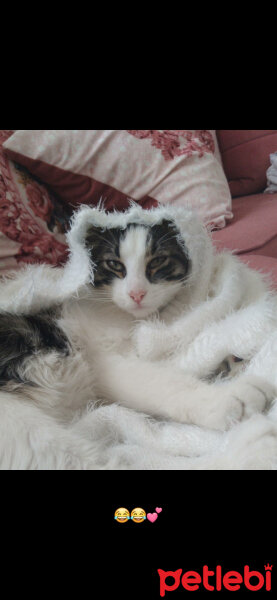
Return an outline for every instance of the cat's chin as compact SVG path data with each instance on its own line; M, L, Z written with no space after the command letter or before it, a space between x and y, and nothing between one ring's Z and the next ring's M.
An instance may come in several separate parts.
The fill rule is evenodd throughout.
M157 308L149 308L141 306L136 306L138 307L130 308L125 308L124 310L133 316L134 318L139 319L144 319L157 311Z

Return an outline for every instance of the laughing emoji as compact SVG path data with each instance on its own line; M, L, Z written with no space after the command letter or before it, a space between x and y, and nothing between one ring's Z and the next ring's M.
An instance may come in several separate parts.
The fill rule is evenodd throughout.
M138 523L143 523L146 518L146 512L141 508L136 508L132 510L131 514L131 518L133 522Z
M114 516L114 519L120 523L124 523L128 521L130 519L130 515L129 511L125 508L121 508L123 507L116 509Z

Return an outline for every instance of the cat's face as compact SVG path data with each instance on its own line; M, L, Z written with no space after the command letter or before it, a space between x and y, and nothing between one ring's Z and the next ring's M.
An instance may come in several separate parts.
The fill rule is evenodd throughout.
M164 220L161 224L150 227L138 225L130 225L125 229L108 229L102 230L93 226L89 228L86 238L86 245L90 249L93 262L96 268L94 284L99 293L99 299L110 299L120 308L130 313L137 318L144 318L162 307L166 306L181 288L189 270L189 261L183 248L176 239L178 233L171 222Z

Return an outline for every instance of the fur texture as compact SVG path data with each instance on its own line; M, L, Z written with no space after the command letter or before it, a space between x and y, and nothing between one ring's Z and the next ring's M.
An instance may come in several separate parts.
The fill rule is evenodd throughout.
M68 237L71 253L66 268L31 267L2 284L0 304L1 378L1 426L0 463L2 468L77 469L161 468L178 469L276 469L277 451L277 427L275 403L277 380L277 302L267 283L261 275L249 269L228 253L214 254L210 238L192 212L163 207L148 212L133 204L126 213L107 214L100 209L83 208L75 217ZM147 417L144 413L167 420L162 421ZM6 332L12 330L9 344ZM59 305L59 315L52 311Z

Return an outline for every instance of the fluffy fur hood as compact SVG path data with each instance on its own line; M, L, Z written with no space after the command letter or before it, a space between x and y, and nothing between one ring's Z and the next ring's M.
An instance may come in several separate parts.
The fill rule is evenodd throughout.
M70 232L66 235L69 248L69 258L64 268L55 268L44 265L26 267L22 272L14 274L14 278L5 280L1 285L0 310L23 314L53 305L53 303L60 303L74 296L78 296L79 292L85 285L94 281L94 266L85 245L86 234L89 227L93 225L102 229L111 228L126 228L128 224L133 223L149 226L157 225L165 219L173 222L180 233L179 240L183 246L193 266L190 282L192 287L197 281L204 293L207 288L211 273L213 258L213 250L210 238L205 228L193 212L180 207L162 206L149 210L145 210L131 201L128 211L108 213L99 206L94 208L83 206L73 215Z
M200 276L203 280L209 279L210 274L209 267L212 261L213 250L211 241L207 231L194 212L181 207L163 206L149 210L142 209L138 204L131 202L128 210L124 212L116 212L108 213L101 209L101 206L93 208L87 207L83 207L73 216L71 229L67 236L68 243L71 253L71 269L76 262L86 264L90 273L89 278L92 283L94 278L93 269L93 264L87 264L88 258L88 254L85 245L85 239L88 228L92 225L101 229L117 228L124 229L131 223L148 226L152 226L160 224L164 220L168 220L173 222L179 232L179 243L184 247L185 251L193 265L191 283L195 280L199 280ZM203 269L205 261L205 273Z

